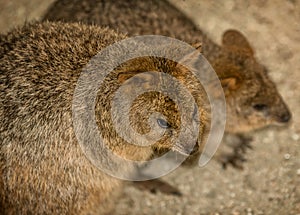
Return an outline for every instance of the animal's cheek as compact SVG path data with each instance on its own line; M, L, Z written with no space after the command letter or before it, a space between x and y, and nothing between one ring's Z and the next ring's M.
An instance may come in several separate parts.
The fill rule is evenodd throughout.
M165 134L168 140L169 143L170 141L170 145L174 146L173 145L175 144L179 134L179 133L180 132L175 129L168 129Z
M161 140L163 141L164 146L171 148L174 144L178 136L178 131L175 130L177 129L172 129L172 128L170 129L166 129L165 133L164 134L164 135Z
M172 147L172 142L170 138L171 137L168 137L164 135L164 137L163 137L159 140L152 144L151 147L155 149L162 150L162 149L166 151L170 150Z
M253 120L259 121L269 119L267 118L271 118L270 117L269 111L266 110L262 111L251 110L250 113L251 113L250 115L252 119L253 117Z
M269 116L270 115L266 113L262 113L252 112L254 113L250 116L248 118L249 124L251 128L252 126L252 130L262 128L269 124L271 124L272 120L273 119Z
M270 110L268 109L265 110L257 113L257 115L266 120L270 119L272 115Z

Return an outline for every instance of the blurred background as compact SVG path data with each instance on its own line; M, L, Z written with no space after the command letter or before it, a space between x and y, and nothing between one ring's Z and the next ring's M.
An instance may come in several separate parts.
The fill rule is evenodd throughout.
M128 184L121 199L116 204L116 214L177 214L230 214L234 215L243 214L287 214L300 215L300 86L300 0L245 0L241 1L233 0L222 1L196 0L170 0L174 5L184 12L205 32L216 42L220 43L222 33L227 29L232 28L237 29L244 33L254 48L257 59L268 68L270 77L277 85L279 91L290 108L293 115L293 121L288 128L269 128L253 133L253 150L247 154L247 162L244 166L244 170L236 170L230 167L226 170L222 169L218 163L212 161L204 168L196 167L192 169L180 168L163 178L184 193L181 197L159 193L154 194L137 190ZM5 33L15 27L34 20L39 20L54 0L0 0L0 33Z

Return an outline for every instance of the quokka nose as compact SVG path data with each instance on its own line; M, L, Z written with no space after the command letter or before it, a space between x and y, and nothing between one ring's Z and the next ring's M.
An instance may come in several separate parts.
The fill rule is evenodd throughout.
M286 122L290 121L291 117L291 113L289 111L281 115L279 120L281 121L279 122L288 123Z

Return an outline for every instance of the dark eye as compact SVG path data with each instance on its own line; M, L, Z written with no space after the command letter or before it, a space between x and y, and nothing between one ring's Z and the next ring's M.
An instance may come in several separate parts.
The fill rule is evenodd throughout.
M157 122L159 126L163 128L167 128L171 127L169 123L163 119L159 119L161 118L157 119Z
M265 104L257 104L253 105L253 108L258 111L263 111L267 109L269 107Z

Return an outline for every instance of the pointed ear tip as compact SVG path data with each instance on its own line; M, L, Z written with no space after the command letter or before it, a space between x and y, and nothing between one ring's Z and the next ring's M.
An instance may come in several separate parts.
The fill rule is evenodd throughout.
M248 40L245 35L241 32L237 30L233 29L229 29L225 31L222 36L222 43L225 44L229 42L230 43L232 43L236 41L237 40L243 41L248 44L249 43Z
M229 47L234 46L232 47L237 47L245 49L245 50L252 55L254 54L254 51L248 40L244 34L237 30L233 29L228 29L223 33L222 42L223 45Z
M244 36L243 33L236 29L226 29L228 30L224 31L223 36L224 38L226 36L235 34L236 35L240 35Z

